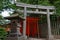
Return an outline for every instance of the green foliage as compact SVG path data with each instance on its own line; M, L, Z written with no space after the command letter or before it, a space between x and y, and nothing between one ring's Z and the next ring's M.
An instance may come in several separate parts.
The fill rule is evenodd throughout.
M15 10L17 9L15 8L17 8L15 4L12 4L11 0L0 0L0 11L4 9L7 9L11 8Z
M0 0L0 10L2 10L3 6L2 0Z
M36 4L39 5L37 4L41 5L45 5L46 6L51 5L48 0L20 0L20 2L31 4Z
M11 22L6 20L6 18L5 20L1 14L0 17L0 25L7 24Z
M15 4L10 4L12 5L8 5L8 7L13 9L14 10L18 9L17 8Z
M60 0L17 0L19 3L19 1L24 3L31 4L42 5L47 6L51 6L52 5L56 7L56 11L57 15L60 15ZM7 8L11 8L15 10L17 9L16 5L11 3L9 0L0 0L0 10Z
M60 16L60 0L52 0L54 1L50 0L49 0L50 2L50 4L54 5L56 9L56 14Z
M5 29L0 27L0 40L6 40L5 39L7 35L7 31L6 33ZM1 38L2 38L3 39L1 39Z
M49 0L38 0L38 4L41 5L48 6L52 5L49 3Z
M3 18L1 14L0 16L0 20L4 19Z
M57 15L60 15L60 0L58 0L54 2L54 6L56 7L56 11Z
M50 17L52 23L53 21L53 23L57 21L57 17L59 16L56 15L51 15Z

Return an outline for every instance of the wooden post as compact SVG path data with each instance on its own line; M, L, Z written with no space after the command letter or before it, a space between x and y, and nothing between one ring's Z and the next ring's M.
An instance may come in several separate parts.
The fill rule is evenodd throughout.
M25 18L23 25L23 36L25 40L26 40L26 14L27 14L26 10L27 10L25 6L24 8L24 20Z

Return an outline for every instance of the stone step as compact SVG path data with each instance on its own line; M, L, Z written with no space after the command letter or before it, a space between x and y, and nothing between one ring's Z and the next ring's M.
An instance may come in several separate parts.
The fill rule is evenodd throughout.
M47 40L48 39L38 38L27 38L26 40ZM17 37L7 37L6 40L17 40ZM25 40L24 38L25 37L19 37L19 40ZM60 39L53 38L55 39L52 40L60 40Z
M6 40L17 40L17 37L7 37Z
M28 38L28 40L45 40L47 39L43 39L33 38Z

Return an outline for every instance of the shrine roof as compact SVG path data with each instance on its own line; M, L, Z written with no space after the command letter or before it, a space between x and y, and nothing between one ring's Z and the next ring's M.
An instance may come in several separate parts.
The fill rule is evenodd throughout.
M19 19L23 20L25 19L17 14L12 15L7 17L4 17L4 19L12 20L13 19Z

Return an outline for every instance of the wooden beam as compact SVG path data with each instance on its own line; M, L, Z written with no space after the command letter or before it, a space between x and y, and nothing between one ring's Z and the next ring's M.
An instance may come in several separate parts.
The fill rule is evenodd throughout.
M47 12L41 11L32 11L26 10L27 13L39 14L47 14ZM18 10L16 11L24 13L24 10ZM54 14L54 10L53 12L49 12L49 14Z
M53 6L47 6L37 5L33 5L29 4L21 3L16 2L16 6L25 7L30 8L34 8L45 9L55 9L55 7Z

